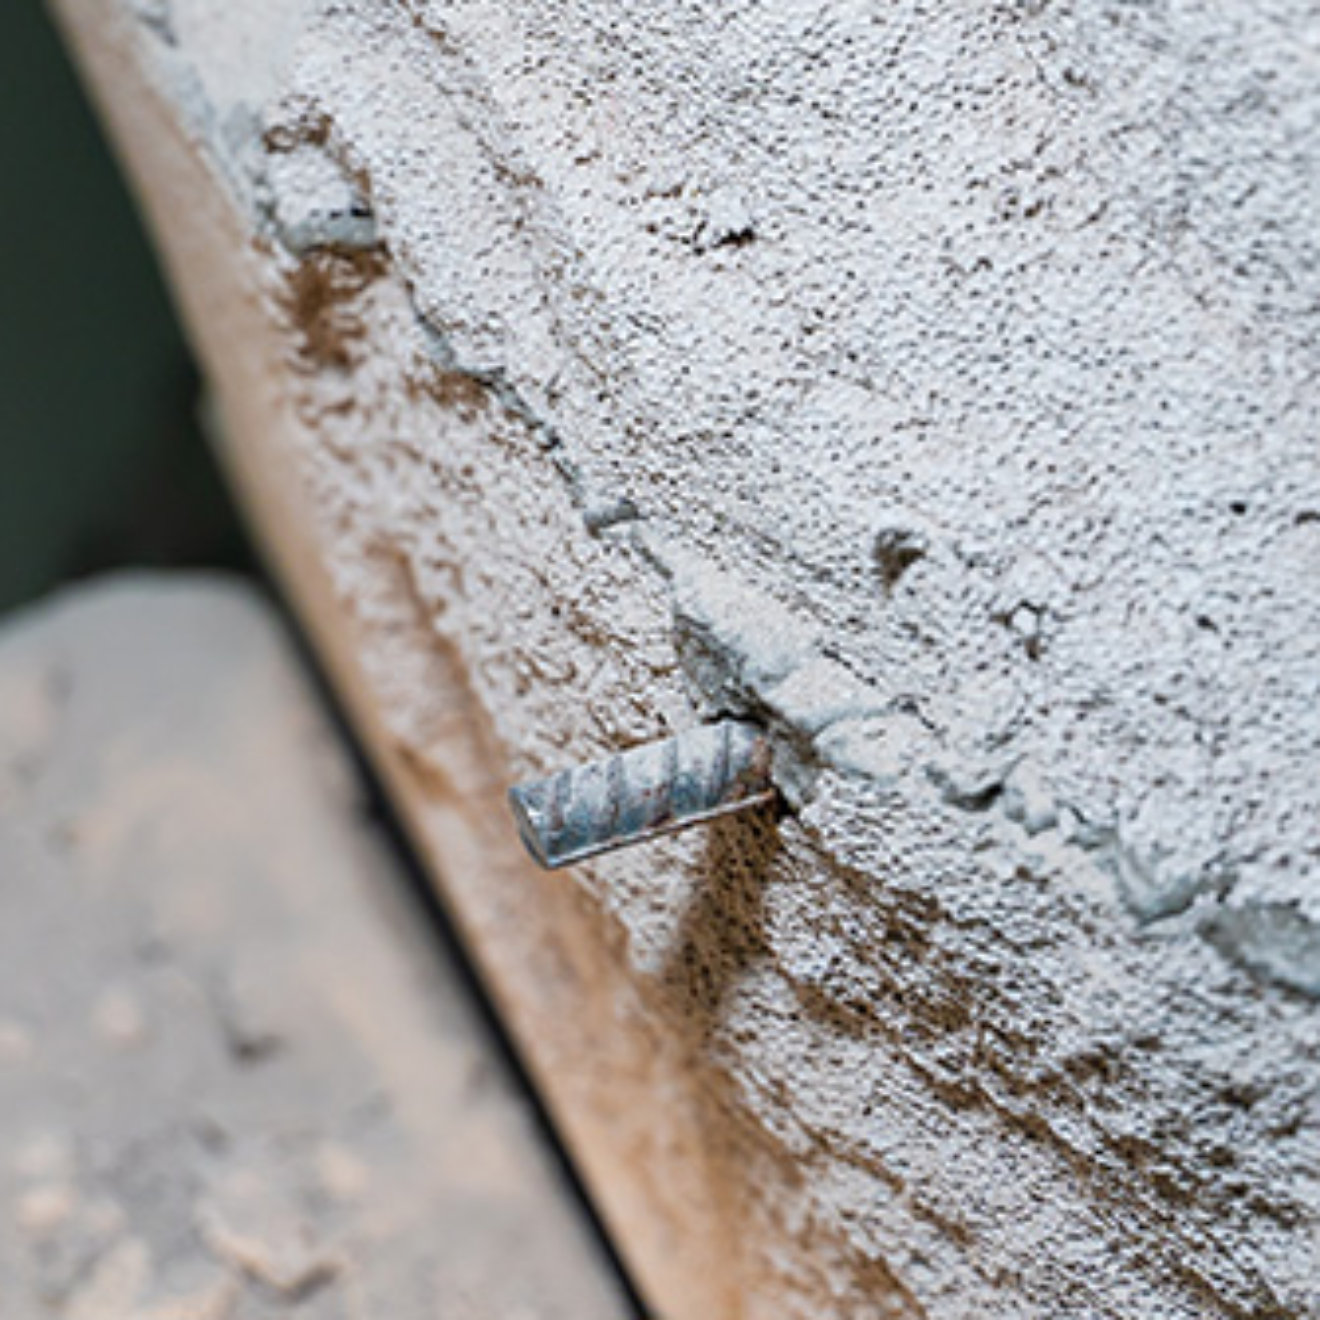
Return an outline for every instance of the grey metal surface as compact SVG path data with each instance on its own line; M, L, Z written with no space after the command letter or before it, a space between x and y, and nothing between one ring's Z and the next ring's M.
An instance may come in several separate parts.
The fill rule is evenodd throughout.
M763 732L749 723L728 720L695 728L683 734L513 788L508 799L523 839L538 864L554 870L594 855L772 801L777 792L770 778L771 751Z

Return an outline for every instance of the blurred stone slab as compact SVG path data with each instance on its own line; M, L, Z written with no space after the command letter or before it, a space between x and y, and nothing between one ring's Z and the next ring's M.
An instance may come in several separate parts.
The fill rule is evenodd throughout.
M11 621L0 635L0 1217L0 1315L6 1320L347 1320L616 1318L629 1310L453 971L445 966L397 875L399 864L367 813L361 787L268 608L245 586L216 576L124 577L68 593Z

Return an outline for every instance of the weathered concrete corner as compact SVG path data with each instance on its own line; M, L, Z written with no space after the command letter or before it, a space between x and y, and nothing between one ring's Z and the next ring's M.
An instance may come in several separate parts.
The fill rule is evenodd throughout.
M673 1315L1292 1315L1317 1312L1317 947L1320 792L1320 490L1316 462L1320 167L1314 23L1288 6L974 4L955 9L577 4L224 5L177 0L124 38L240 208L255 349L209 342L251 499L262 502L278 457L297 456L285 504L330 586L293 569L398 789L437 859L507 856L472 806L509 783L726 713L766 723L794 812L773 835L731 824L583 870L581 894L538 889L502 859L485 887L446 876L563 1111L581 1120L582 1150L648 1288ZM592 1006L602 1057L532 1000ZM278 377L274 432L245 400L264 372ZM664 1139L619 1116L666 1094ZM110 0L62 0L65 12L120 13ZM270 52L235 72L232 51Z

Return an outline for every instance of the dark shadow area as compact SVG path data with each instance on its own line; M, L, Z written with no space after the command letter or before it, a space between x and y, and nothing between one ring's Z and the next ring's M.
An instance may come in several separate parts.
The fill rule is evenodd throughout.
M705 827L709 836L702 870L710 879L683 914L673 952L661 974L684 1006L697 1040L704 1039L719 1016L719 1009L729 989L737 984L745 970L768 953L765 931L765 888L783 846L776 824L784 808L774 803L750 811L715 820Z
M65 580L112 567L205 565L255 572L254 563L196 422L199 382L135 211L48 17L36 0L11 0L0 7L0 157L7 202L0 212L4 302L0 325L0 612L34 598Z

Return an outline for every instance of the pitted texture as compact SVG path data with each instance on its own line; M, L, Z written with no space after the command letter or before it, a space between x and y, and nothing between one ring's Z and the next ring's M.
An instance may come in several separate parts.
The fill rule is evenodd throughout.
M156 53L188 95L270 249L272 301L297 342L297 402L314 436L303 457L329 560L392 734L444 794L444 719L427 690L435 651L456 656L516 775L553 770L716 713L767 721L797 816L770 839L726 825L584 873L664 1032L690 1036L693 1071L719 1100L740 1175L728 1212L746 1230L745 1299L752 1315L1317 1315L1320 842L1320 484L1316 453L1320 27L1306 5L803 4L399 3L344 2L301 10L299 40L275 42L267 79L177 72L214 57L182 37ZM254 3L224 9L228 28L288 25ZM208 0L176 0L176 34L201 29Z
M496 24L481 6L412 5L408 21L342 6L297 66L298 112L312 105L347 168L366 179L382 232L421 313L460 369L506 384L565 453L585 497L627 502L631 516L816 621L837 660L887 697L910 694L941 741L1034 764L1053 798L1119 839L1134 879L1123 891L1143 919L1233 887L1239 902L1299 901L1311 918L1320 782L1308 765L1319 736L1320 501L1309 399L1320 266L1308 218L1320 203L1320 164L1309 128L1320 109L1300 14L1246 37L1237 21L1156 7L1115 8L1096 18L976 6L957 14L824 15L814 6L749 6L731 15L668 7L626 16L589 6L567 21L527 4ZM900 571L886 546L915 543Z

